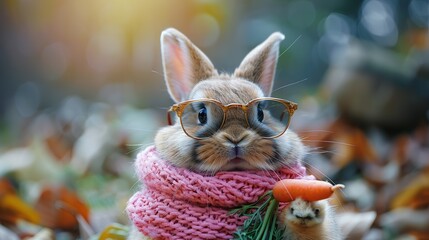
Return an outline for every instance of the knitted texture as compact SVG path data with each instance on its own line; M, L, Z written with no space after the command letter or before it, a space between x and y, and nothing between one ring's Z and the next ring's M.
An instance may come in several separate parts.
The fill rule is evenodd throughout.
M304 167L299 164L275 171L225 171L219 172L214 175L203 175L184 168L175 167L159 157L153 145L137 155L135 166L137 175L142 184L142 189L131 197L126 208L129 217L141 233L153 239L231 239L237 228L243 224L245 218L227 214L232 209L255 201L267 191L272 189L273 185L280 179L303 178L313 179L313 176L306 176Z

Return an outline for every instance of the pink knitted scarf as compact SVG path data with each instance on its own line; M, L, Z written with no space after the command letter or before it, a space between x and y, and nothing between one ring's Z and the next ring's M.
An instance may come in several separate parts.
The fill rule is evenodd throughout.
M150 147L138 154L135 165L137 174L143 188L133 196L129 201L126 209L130 219L143 235L155 239L231 239L237 228L243 224L245 218L227 214L232 209L255 201L268 190L280 179L293 178L312 178L305 175L305 168L300 164L275 171L224 171L208 176L199 174L184 168L174 167L158 156L155 147Z

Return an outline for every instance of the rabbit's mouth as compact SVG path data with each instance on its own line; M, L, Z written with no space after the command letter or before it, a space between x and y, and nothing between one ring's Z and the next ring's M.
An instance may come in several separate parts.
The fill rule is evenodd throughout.
M243 159L238 157L236 157L230 160L229 161L230 164L238 165L247 162Z
M228 160L227 161L219 170L224 171L240 171L253 169L255 167L253 167L243 158L237 157L235 157Z
M252 168L246 160L242 158L236 157L235 157L226 161L224 165L218 170L223 171L240 171L247 170Z

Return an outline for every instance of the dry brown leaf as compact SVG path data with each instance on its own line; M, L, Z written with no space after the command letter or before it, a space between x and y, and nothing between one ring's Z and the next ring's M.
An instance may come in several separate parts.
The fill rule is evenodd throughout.
M375 163L378 159L377 153L368 140L365 135L361 130L357 129L348 129L343 132L339 132L335 138L331 141L332 143L331 148L333 148L335 153L332 159L334 163L336 163L337 167L341 168L345 166L351 162L355 160L360 160L364 162Z
M298 134L303 141L304 141L306 146L317 148L328 148L330 144L331 144L329 140L332 139L336 132L332 132L328 130L324 130L320 131L319 130L315 131L310 130L302 131L298 132Z
M348 124L344 122L340 117L330 123L322 130L307 130L298 132L299 135L303 140L307 146L318 148L329 149L332 144L335 140L336 136L340 133L345 132L350 128Z
M359 159L365 162L376 162L378 159L377 153L373 147L370 143L368 139L362 131L357 128L353 130L351 134L353 135L354 139L355 140L351 143L355 146L355 156Z
M336 138L335 139L332 144L331 148L334 153L332 157L332 161L336 166L337 168L341 169L351 162L355 159L355 150L353 146L352 147L353 143L353 138L351 135L347 134L342 134Z
M40 217L38 213L31 207L26 203L19 198L16 194L7 192L0 194L0 212L3 212L0 216L0 222L4 223L15 224L18 220L22 219L36 224L40 223Z
M364 132L357 128L350 125L341 118L337 119L327 126L325 131L312 132L310 131L306 132L304 131L300 133L300 137L303 138L306 144L312 147L320 148L322 152L324 151L333 152L332 160L335 164L337 168L341 168L347 165L354 160L360 160L364 162L376 162L379 158L378 154L366 136Z
M412 45L414 47L418 49L421 51L427 50L429 47L429 37L428 30L425 28L414 28L409 31L407 35L409 41Z
M410 140L408 136L404 135L397 137L395 140L393 152L393 156L391 158L396 160L400 165L404 165L406 163L408 155L408 145Z
M414 237L415 240L427 240L429 239L428 235L429 237L429 229L425 231L410 231L409 234Z
M61 162L62 161L66 161L70 159L72 152L72 151L71 147L66 144L64 140L60 137L55 135L51 135L51 136L45 138L45 143L47 148L55 159Z
M7 179L3 178L1 178L0 181L0 195L8 193L11 193L16 194L15 188L12 185Z
M78 222L76 217L80 215L87 221L89 221L89 209L75 193L63 186L55 187L50 187L48 186L43 189L41 194L36 205L36 210L40 213L41 217L41 221L43 225L52 228L57 228L69 230L74 230L78 228Z
M400 191L393 199L391 203L391 208L393 209L405 207L422 207L429 206L429 198L425 197L429 189L429 171L424 171L412 180L409 185Z

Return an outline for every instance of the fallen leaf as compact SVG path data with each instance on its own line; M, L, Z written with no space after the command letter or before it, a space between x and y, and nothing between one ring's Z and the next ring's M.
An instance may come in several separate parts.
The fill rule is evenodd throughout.
M325 152L332 153L332 162L340 169L344 167L353 161L359 160L365 163L368 162L374 163L378 161L379 157L376 151L368 139L363 131L349 124L340 118L338 118L326 127L326 130L314 132L310 131L301 131L300 136L307 145L307 143L312 147L316 148L321 152Z
M68 146L63 138L59 138L61 137L54 135L52 135L45 138L45 143L47 148L51 153L54 158L60 162L69 161L72 153L72 150L70 146Z
M391 158L392 159L399 163L401 166L405 164L407 162L408 154L408 146L410 141L408 136L404 135L401 135L395 139L393 150L393 152Z
M377 153L373 147L370 143L368 139L362 131L356 128L352 131L353 141L350 143L355 146L355 156L359 159L366 162L376 162L378 159Z
M87 221L89 221L89 209L75 193L68 189L64 186L48 186L43 189L39 198L36 204L36 210L40 213L41 217L41 221L43 225L52 228L57 228L69 230L76 230L78 226L77 216L80 215Z
M0 178L0 195L8 193L16 194L15 188L14 188L10 182L10 181L5 178Z
M0 216L0 222L3 223L15 224L18 220L22 219L34 223L40 223L40 217L38 213L30 206L26 203L17 195L14 193L7 192L0 194L0 212L3 212Z
M417 231L413 230L415 231L410 231L409 234L413 237L414 237L415 240L428 240L429 232L429 230L423 231Z
M419 208L429 206L429 198L424 196L427 196L429 191L429 171L425 171L421 173L410 182L408 186L401 190L393 199L390 205L392 209L400 208L405 207L409 207L413 206L414 208L418 207Z
M99 240L107 240L111 239L122 240L126 240L128 236L129 232L129 227L125 226L115 223L113 223L107 227L100 233Z

